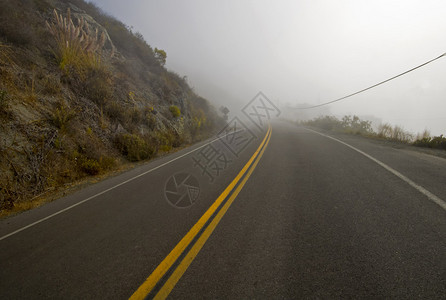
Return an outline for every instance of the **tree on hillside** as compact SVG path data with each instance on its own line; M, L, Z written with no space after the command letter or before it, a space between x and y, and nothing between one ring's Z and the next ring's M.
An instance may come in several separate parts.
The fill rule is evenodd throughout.
M162 66L164 66L166 62L167 55L165 51L161 49L155 48L154 53L155 51L155 56L156 58Z

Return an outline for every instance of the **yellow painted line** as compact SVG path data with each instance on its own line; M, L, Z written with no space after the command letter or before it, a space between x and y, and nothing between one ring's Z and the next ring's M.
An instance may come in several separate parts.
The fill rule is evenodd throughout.
M168 255L158 266L146 280L134 293L129 299L131 300L144 299L150 292L169 269L175 262L184 250L190 243L202 228L224 200L234 188L249 168L257 155L267 141L267 138L271 130L270 126L262 142L256 151L247 163L235 178L228 186L211 206Z
M266 148L269 142L271 135L267 139L265 146L255 162L254 162L252 167L242 181L228 200L199 238L188 253L175 270L154 298L155 299L165 299L185 272L194 259L197 255L214 230L245 184L256 167Z

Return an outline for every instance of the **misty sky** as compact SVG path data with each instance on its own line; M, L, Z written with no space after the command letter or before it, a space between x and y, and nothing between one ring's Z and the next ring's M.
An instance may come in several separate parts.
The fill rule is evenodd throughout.
M235 115L239 109L260 91L264 92L271 100L280 105L317 104L335 99L357 91L398 74L446 52L446 1L381 0L365 1L360 0L254 1L233 0L227 1L206 0L190 1L94 0L93 2L105 11L141 33L151 46L163 49L167 52L167 67L181 75L186 75L190 84L200 94L218 105L225 103ZM378 118L385 122L402 125L409 131L418 132L426 128L433 134L446 134L446 57L425 67L365 93L329 106L323 110L299 112L299 116L311 116L328 112L335 115L354 114ZM285 110L284 114L290 114L290 110Z

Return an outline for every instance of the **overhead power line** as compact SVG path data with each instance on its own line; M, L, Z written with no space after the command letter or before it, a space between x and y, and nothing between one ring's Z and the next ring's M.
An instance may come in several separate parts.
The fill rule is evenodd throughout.
M361 90L343 97L330 101L321 104L305 107L288 107L291 109L299 109L301 110L306 109L310 109L319 107L334 103L348 98L364 92L371 89L388 82L392 80L402 76L415 70L435 61L445 56L446 56L446 53L445 53L441 55L424 63L413 68L409 70L392 77L388 79Z

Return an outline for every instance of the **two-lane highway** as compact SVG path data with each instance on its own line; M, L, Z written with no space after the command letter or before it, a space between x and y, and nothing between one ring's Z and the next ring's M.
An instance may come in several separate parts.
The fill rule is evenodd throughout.
M310 131L285 124L275 124L270 144L258 168L194 263L172 293L173 298L388 298L444 298L446 287L446 214L444 210L421 193L381 166L346 146ZM433 159L436 165L425 163L424 168L405 175L415 178L426 170L437 170L435 182L431 186L446 182L446 162ZM378 152L374 143L355 138L356 146L365 151ZM402 152L396 155L408 164L416 163L413 157ZM388 156L399 150L387 147ZM443 185L442 197L446 191Z
M423 190L443 201L446 197L446 160L402 149L397 149L356 137L336 136L348 145L311 131L290 124L278 122L273 124L272 131L257 132L257 138L235 157L229 157L226 167L212 183L192 158L199 150L187 149L96 185L36 210L0 221L0 238L6 235L86 199L90 200L24 230L0 240L0 296L5 299L28 298L70 298L83 299L140 297L145 295L148 278L155 278L156 293L152 292L149 297L157 295L181 299L214 298L414 298L442 299L446 293L446 211ZM199 180L200 194L196 203L187 208L176 208L167 202L164 192L167 179L180 172L191 174ZM210 217L208 226L215 225L197 251L192 251L201 235L190 239L171 263L164 276L153 275L168 258L208 212ZM212 214L208 211L220 200L228 205L222 215L223 205ZM228 150L217 141L211 144L222 153ZM168 288L162 288L169 282L175 282Z

